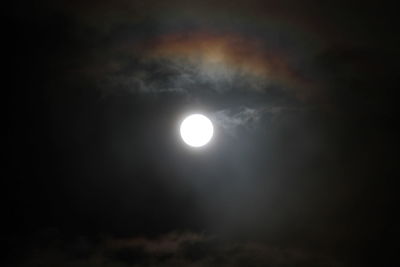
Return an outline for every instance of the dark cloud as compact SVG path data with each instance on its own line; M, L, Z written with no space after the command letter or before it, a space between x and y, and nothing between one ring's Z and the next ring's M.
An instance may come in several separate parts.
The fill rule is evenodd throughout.
M308 265L342 267L350 265L332 258L332 255L327 254L322 250L316 250L292 247L284 247L251 241L226 240L204 234L188 233L171 233L162 236L151 238L103 238L99 240L89 240L82 237L65 242L55 239L52 246L38 247L34 252L30 252L18 258L14 266L95 266L244 266L276 266L310 266Z

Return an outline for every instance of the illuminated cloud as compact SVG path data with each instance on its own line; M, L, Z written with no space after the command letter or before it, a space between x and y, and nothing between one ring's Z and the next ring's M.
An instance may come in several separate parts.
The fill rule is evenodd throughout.
M249 89L254 89L260 91L266 90L268 85L277 84L283 87L300 86L306 85L306 80L292 68L282 52L275 49L270 49L265 41L236 33L214 33L203 31L204 32L186 33L175 33L164 35L155 39L148 52L148 56L152 59L165 59L173 63L178 64L183 62L190 66L194 66L199 76L216 82L223 81L232 81L238 76L244 79L251 79L253 87Z

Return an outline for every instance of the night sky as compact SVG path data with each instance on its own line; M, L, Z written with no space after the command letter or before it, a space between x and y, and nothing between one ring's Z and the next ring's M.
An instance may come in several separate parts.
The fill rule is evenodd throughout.
M395 246L399 239L398 200L398 135L395 129L396 93L399 81L400 40L397 26L398 10L388 1L247 0L199 1L82 0L78 1L17 1L3 5L3 78L2 87L4 166L1 177L1 242L4 247L1 266L53 267L86 266L122 267L135 266L309 267L399 266L398 251ZM179 123L190 113L203 113L211 119L215 127L214 139L204 147L195 149L184 144L179 134Z

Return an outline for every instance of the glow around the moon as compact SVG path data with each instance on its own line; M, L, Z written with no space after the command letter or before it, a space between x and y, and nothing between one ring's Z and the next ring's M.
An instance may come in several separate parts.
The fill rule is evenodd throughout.
M213 136L213 125L210 119L205 116L201 114L194 114L185 118L181 124L180 129L180 133L182 138L184 142L190 146L195 147L201 147L205 145L210 141Z

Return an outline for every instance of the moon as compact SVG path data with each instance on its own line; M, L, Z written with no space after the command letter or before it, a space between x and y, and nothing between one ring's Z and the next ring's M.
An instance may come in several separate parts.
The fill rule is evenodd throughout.
M192 114L185 118L182 122L180 126L180 133L183 140L186 144L192 147L201 147L207 144L211 140L213 136L214 128L212 123L210 119L205 116L201 114Z

